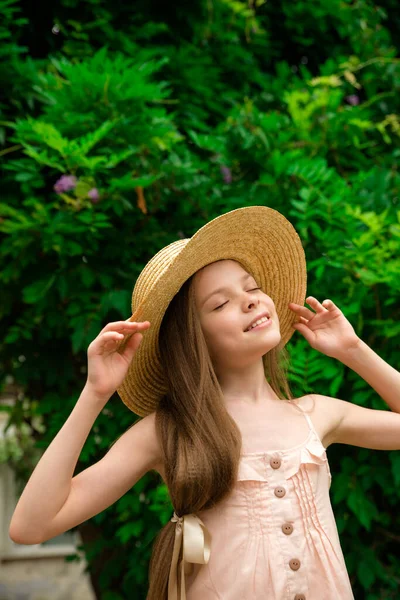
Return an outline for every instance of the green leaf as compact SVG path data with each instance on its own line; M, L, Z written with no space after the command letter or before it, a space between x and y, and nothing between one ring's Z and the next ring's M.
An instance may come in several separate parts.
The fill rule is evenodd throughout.
M53 168L63 172L66 170L64 166L54 158L51 158L45 150L39 151L29 144L25 143L24 146L25 148L24 153L34 159L39 163Z
M135 177L130 173L126 173L125 175L117 179L112 178L110 181L109 190L110 194L116 191L124 191L135 190L136 187L148 187L158 180L163 175L150 175L139 177Z
M375 566L376 566L376 556L371 556L367 553L363 553L363 554L359 559L357 569L357 574L360 582L365 590L369 590L376 580Z
M134 522L127 523L119 528L116 532L116 536L119 538L122 543L126 543L133 538L137 538L143 533L144 525L143 520L138 520Z
M115 309L123 316L127 314L130 310L131 292L127 290L111 290L103 295L101 299L101 314L106 315L110 310Z
M112 130L115 126L117 122L116 120L114 121L107 120L100 125L97 129L85 135L70 141L68 144L68 153L73 154L82 155L86 156L90 150Z
M23 288L22 293L23 301L29 304L33 304L44 298L56 280L57 276L52 274L50 277L44 279L40 279L27 286Z
M377 515L376 506L370 502L365 495L363 490L358 487L349 492L347 499L347 504L353 512L361 524L370 532L371 526L371 522Z
M201 148L217 154L224 154L225 148L224 142L222 137L218 137L205 134L201 134L196 132L190 129L187 133L192 140L197 146Z

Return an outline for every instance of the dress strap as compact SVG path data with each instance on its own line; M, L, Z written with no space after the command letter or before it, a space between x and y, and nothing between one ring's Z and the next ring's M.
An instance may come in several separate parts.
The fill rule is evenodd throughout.
M310 417L309 416L305 410L298 404L291 400L289 400L290 404L292 405L302 413L306 419L310 430L317 434L318 438L319 437L313 424Z

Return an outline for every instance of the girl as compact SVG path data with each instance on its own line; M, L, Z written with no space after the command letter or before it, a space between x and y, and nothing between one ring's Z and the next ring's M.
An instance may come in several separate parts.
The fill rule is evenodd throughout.
M87 520L120 498L149 470L156 469L167 484L175 513L156 539L150 564L148 600L349 600L353 598L329 497L331 478L326 449L333 442L377 449L400 449L400 375L365 344L333 301L306 297L306 262L301 242L292 225L278 211L265 207L248 207L231 211L207 223L191 238L174 242L156 254L141 272L132 294L132 316L126 321L107 324L88 348L88 379L73 412L39 461L16 507L10 527L10 538L21 544L37 543L51 538ZM369 383L395 412L371 410L317 393L293 399L286 377L287 353L284 347L297 329L313 348L348 365ZM84 443L96 417L116 389L128 408L143 417L114 443L104 459L74 477L73 472Z

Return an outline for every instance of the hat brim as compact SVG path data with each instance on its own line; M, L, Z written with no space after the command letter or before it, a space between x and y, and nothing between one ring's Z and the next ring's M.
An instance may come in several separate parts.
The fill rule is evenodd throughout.
M159 400L167 391L163 377L158 347L158 336L161 323L169 303L187 280L200 269L218 260L229 259L237 261L254 276L261 289L273 299L280 323L281 340L278 349L285 346L295 331L292 326L297 318L287 305L291 302L304 305L307 282L306 259L301 241L294 227L280 212L265 206L252 206L234 210L215 218L202 227L188 240L181 240L181 246L170 264L147 292L147 297L140 310L140 319L134 313L130 320L150 321L151 326L143 335L141 343L129 367L126 377L117 390L123 402L136 414L144 416L154 411ZM134 300L136 288L132 298L132 311L135 311ZM173 243L175 250L179 244Z

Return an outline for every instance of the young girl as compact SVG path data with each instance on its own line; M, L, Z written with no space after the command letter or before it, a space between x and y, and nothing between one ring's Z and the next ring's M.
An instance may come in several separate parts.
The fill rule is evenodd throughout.
M148 600L353 600L329 495L331 477L325 448L335 442L376 449L400 449L400 375L365 344L333 301L306 297L306 265L302 244L292 225L278 211L265 207L248 207L231 211L207 223L191 238L174 242L156 254L141 272L132 294L132 316L128 320L107 324L88 348L88 375L86 385L72 413L38 463L16 507L10 527L10 537L19 544L38 543L61 534L107 508L131 488L148 470L157 469L168 487L175 514L156 538L150 563ZM346 364L367 381L394 411L376 411L316 393L293 399L286 377L287 353L284 347L296 329L315 349ZM76 462L95 419L116 389L129 408L142 417L114 443L104 459L73 477Z

